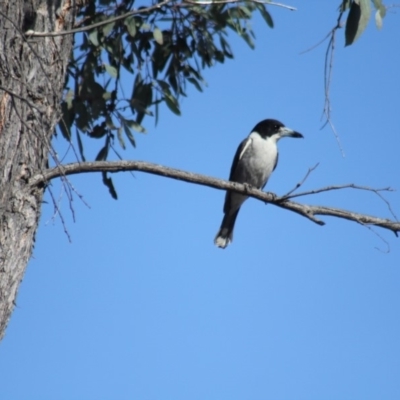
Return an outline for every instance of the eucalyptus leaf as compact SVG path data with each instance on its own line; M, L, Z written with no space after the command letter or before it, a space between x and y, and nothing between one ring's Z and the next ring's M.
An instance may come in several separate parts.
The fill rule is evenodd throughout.
M247 32L243 32L241 36L242 36L242 37L246 42L249 46L250 48L254 49L255 47L255 45L249 34Z
M202 92L203 90L201 86L198 81L194 78L191 77L187 79L188 81L189 82L193 84L196 88L198 91Z
M164 41L162 32L159 28L155 28L153 32L153 36L156 42L160 45L162 45Z
M108 64L106 64L105 67L106 71L110 74L108 75L112 76L113 78L117 78L118 72L117 68L115 68L115 67Z
M82 161L86 161L84 154L83 144L81 138L80 134L78 129L76 129L76 133L78 145L78 147Z
M157 82L160 86L164 93L165 92L170 93L170 89L168 83L162 80L157 80Z
M61 119L59 123L59 127L63 136L66 140L70 142L71 140L71 129L70 129L75 117L74 113L73 108L68 105L68 102L64 101L61 105L61 109L62 115Z
M102 149L101 149L96 157L95 161L103 161L107 159L109 147L107 143L106 144Z
M270 28L274 28L274 23L272 18L270 14L267 10L264 4L258 3L257 6L263 18L267 24Z
M383 24L383 20L379 9L377 11L376 9L375 18L375 22L378 29L381 29Z
M383 4L379 9L382 19L386 16L387 9Z
M124 131L128 139L134 148L135 146L136 148L136 143L133 135L132 134L128 125L124 123L123 125Z
M147 133L146 129L140 125L140 124L135 121L130 119L126 119L125 122L129 127L135 130L140 133Z
M220 43L225 56L229 58L233 58L233 53L228 42L226 41L224 37L221 36L220 39Z
M346 24L345 37L345 45L348 46L355 42L361 35L365 29L369 21L370 16L371 12L370 0L354 0L351 5L349 14L347 20Z
M343 0L342 3L339 8L340 10L340 12L344 12L348 9L350 8L352 0Z
M118 196L112 181L112 178L108 177L106 172L102 172L102 177L104 185L109 189L109 192L113 199L117 200Z
M376 9L378 10L383 6L382 1L383 0L372 0L373 3Z
M252 14L252 12L248 7L244 6L239 6L239 8L238 8L247 18L251 18Z
M120 127L117 130L117 137L120 145L125 151L126 147L125 142L122 135L122 129L124 128Z
M151 111L148 109L152 103L152 85L147 83L143 83L140 81L134 89L133 92L132 97L130 101L130 105L133 112L137 112L137 116L136 120L138 124L140 124L145 114L152 115Z
M99 45L98 34L98 30L92 30L89 34L89 40L94 46L98 47Z
M164 93L164 99L169 109L175 114L179 116L181 115L181 112L180 112L177 100L170 94Z
M124 20L124 24L126 27L129 34L132 38L135 37L135 36L137 32L136 25L136 21L134 17L129 17Z
M102 27L102 32L105 37L109 35L113 29L115 24L115 22L112 22Z

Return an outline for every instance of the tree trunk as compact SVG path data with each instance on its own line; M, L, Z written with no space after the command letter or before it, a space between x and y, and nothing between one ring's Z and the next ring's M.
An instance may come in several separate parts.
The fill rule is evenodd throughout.
M9 0L0 2L0 243L0 340L3 336L16 300L17 291L32 252L35 234L38 226L44 187L29 189L28 182L29 177L36 172L46 169L50 150L52 136L60 115L59 106L68 62L72 47L72 35L51 37L25 37L24 32L31 30L38 32L55 32L71 29L74 19L75 9L73 0L62 1L34 0L29 1L17 0Z

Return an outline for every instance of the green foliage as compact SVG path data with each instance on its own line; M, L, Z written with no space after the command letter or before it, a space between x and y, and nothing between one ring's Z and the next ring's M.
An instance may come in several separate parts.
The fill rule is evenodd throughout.
M80 158L85 161L84 146L88 138L102 141L96 160L106 160L112 151L119 157L114 145L115 140L124 150L127 143L136 146L135 133L146 133L142 124L145 116L154 116L156 124L163 104L174 114L180 115L180 98L185 95L188 82L201 92L204 86L203 70L234 57L228 39L228 31L239 35L250 47L254 48L254 34L249 23L255 12L259 12L268 26L273 29L274 23L265 3L248 0L215 1L199 0L200 4L193 0L153 0L146 6L134 7L134 0L98 0L88 2L86 7L81 9L75 25L84 29L93 25L99 25L75 35L75 46L69 63L59 130L67 141L72 141L75 136ZM371 13L370 0L342 0L339 10L340 19L343 13L348 12L345 34L347 46L355 42L366 28ZM372 0L376 10L375 17L376 24L380 29L386 9L381 0ZM103 182L109 189L112 196L117 197L110 177L103 175ZM127 82L133 82L131 87L127 87Z
M370 0L343 0L340 8L340 12L343 12L349 9L349 13L347 19L345 33L345 45L347 46L352 44L361 36L369 22L371 13L371 9ZM382 4L382 0L371 0L376 10L375 19L376 26L380 29L382 26L382 21L386 13L386 7Z
M382 4L382 0L373 0L374 5L376 10L375 15L375 22L378 29L380 29L382 28L383 20L386 14L386 7Z
M269 26L273 27L273 21L264 4L243 1L235 3L199 5L194 2L168 1L154 1L146 7L134 8L134 0L102 0L90 3L79 14L77 24L83 28L104 21L111 22L75 35L75 46L69 65L67 82L62 110L63 117L59 126L62 135L69 141L74 137L71 133L75 129L80 153L83 160L83 136L106 141L96 159L106 159L116 137L121 147L125 148L125 138L134 146L134 131L144 133L145 129L141 125L145 116L156 116L156 122L162 102L176 115L180 115L180 97L186 95L187 82L201 92L205 83L201 71L234 56L226 37L228 29L240 35L252 48L254 35L248 23L255 11L259 11ZM133 82L132 88L126 87L126 81ZM124 18L112 20L120 15Z
M75 35L75 47L69 64L59 129L66 140L71 141L75 130L80 158L85 161L84 150L85 138L103 140L102 145L96 157L96 161L107 160L111 150L117 154L114 145L115 138L122 148L126 149L126 139L132 146L136 146L134 132L146 133L142 123L145 116L154 116L157 124L160 107L163 103L176 115L181 115L179 103L181 96L186 96L187 82L201 92L205 83L201 71L233 57L226 33L230 30L241 36L252 48L254 35L248 23L255 11L259 11L268 25L273 28L273 21L264 4L242 1L235 3L201 5L174 0L154 1L146 6L134 7L134 0L100 0L91 2L79 12L76 25L83 28L103 22L106 23ZM115 199L116 193L111 178L103 174L103 181ZM133 82L131 88L125 86L128 81Z
M204 69L233 58L233 53L228 42L228 30L242 37L250 47L254 48L253 35L249 22L254 12L259 12L269 26L273 28L273 21L264 4L242 1L233 3L200 5L191 0L187 2L173 0L153 1L146 6L134 7L134 0L99 0L91 2L85 8L81 9L77 19L77 26L84 28L105 21L102 25L75 35L75 46L70 60L59 129L66 140L72 141L74 131L81 159L85 161L84 150L85 138L102 140L103 144L95 160L106 160L112 149L115 153L114 140L125 150L127 141L135 147L134 132L145 133L142 123L145 116L154 116L157 124L160 107L163 103L176 115L180 115L180 98L186 95L187 82L201 92L205 83L201 73ZM110 177L103 176L103 181L115 198L116 194ZM126 82L133 82L132 88L126 86Z

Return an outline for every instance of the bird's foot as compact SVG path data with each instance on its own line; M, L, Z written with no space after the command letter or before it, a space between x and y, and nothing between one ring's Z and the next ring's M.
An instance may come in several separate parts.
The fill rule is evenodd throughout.
M246 192L248 192L254 187L248 183L244 182L243 185L245 189Z
M275 201L279 198L278 197L275 193L269 192L267 193L271 196L271 200L274 201ZM265 201L266 206L269 202L267 201Z

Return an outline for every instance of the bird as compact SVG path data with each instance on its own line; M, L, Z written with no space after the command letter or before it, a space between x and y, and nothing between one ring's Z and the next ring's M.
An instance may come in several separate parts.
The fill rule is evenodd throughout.
M278 160L278 152L277 143L282 137L303 138L302 134L287 127L280 121L273 119L265 119L257 124L252 130L247 138L242 141L236 151L231 168L230 173L229 180L260 189L264 188L270 176L277 166ZM225 248L233 241L233 233L235 222L239 212L240 208L248 196L230 191L226 191L225 200L223 209L224 215L220 228L214 240L215 245L220 248Z

